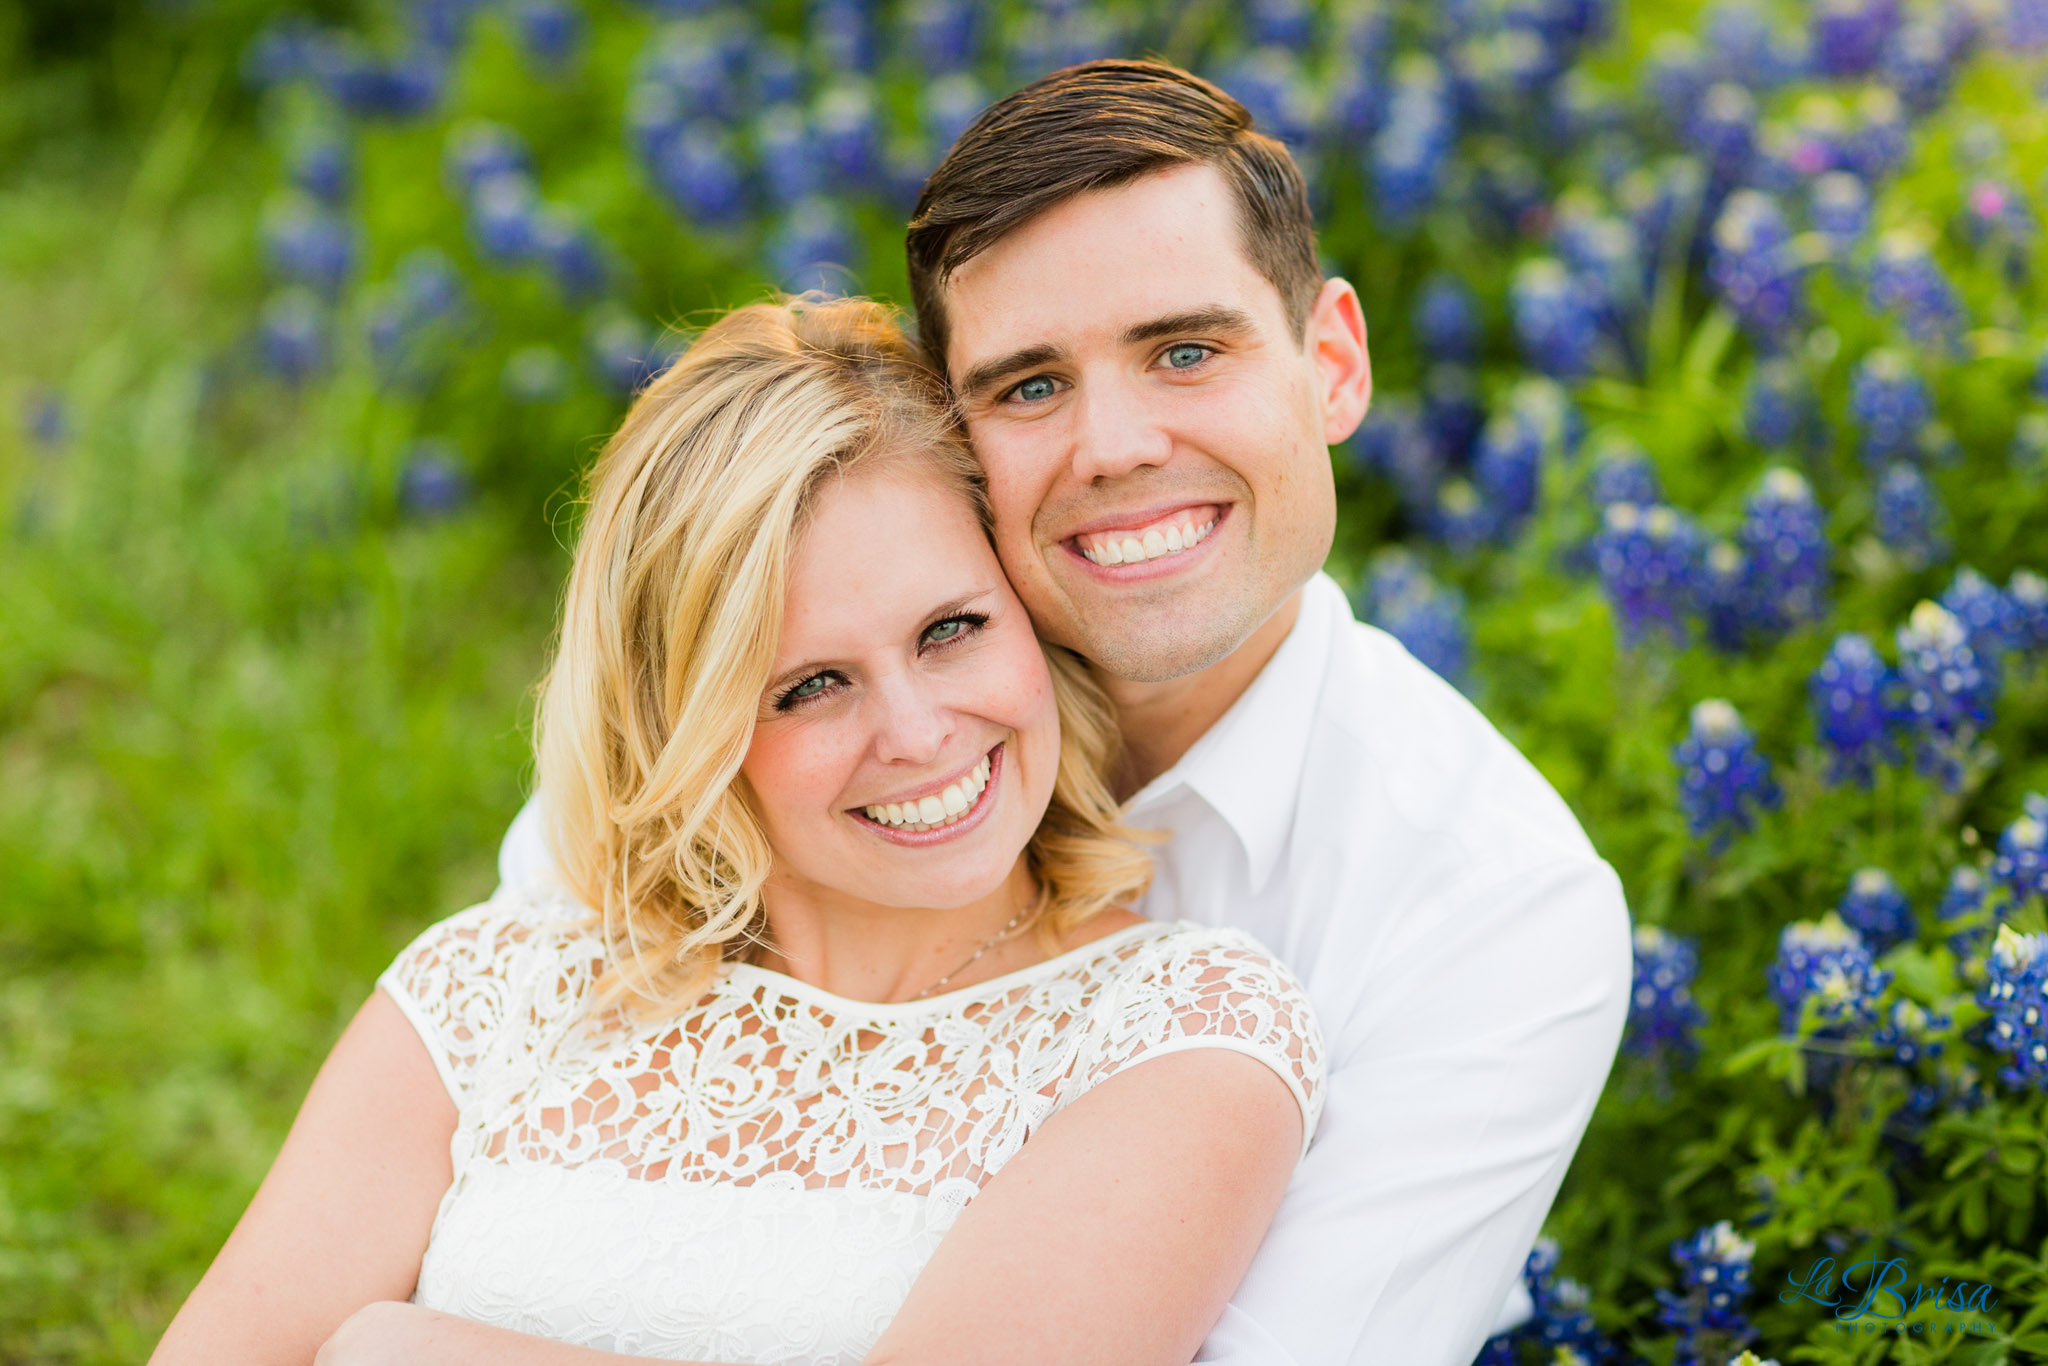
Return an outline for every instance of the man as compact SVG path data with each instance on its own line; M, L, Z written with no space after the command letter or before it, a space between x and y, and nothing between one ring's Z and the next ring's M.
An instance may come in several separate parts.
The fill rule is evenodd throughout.
M1244 108L1205 81L1152 62L1097 62L1056 72L997 103L966 131L924 187L907 239L920 336L953 385L990 485L1001 561L1043 636L1086 657L1112 693L1128 745L1120 786L1132 824L1171 831L1144 914L1245 927L1290 965L1314 997L1330 1053L1325 1112L1266 1241L1199 1359L1239 1366L1468 1366L1489 1332L1526 1314L1517 1276L1603 1087L1625 1017L1631 972L1628 918L1618 882L1555 792L1479 713L1380 630L1354 622L1342 591L1322 570L1335 530L1329 445L1351 435L1372 388L1364 322L1352 287L1320 275L1302 178L1282 146L1256 133ZM509 832L503 864L508 883L546 871L531 808Z

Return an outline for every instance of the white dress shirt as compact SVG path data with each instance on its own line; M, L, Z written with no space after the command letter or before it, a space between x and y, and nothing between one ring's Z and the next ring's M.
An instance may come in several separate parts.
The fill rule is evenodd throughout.
M1196 1360L1218 1366L1469 1366L1488 1334L1526 1319L1529 1306L1518 1275L1602 1091L1626 1018L1632 968L1629 920L1620 884L1554 790L1463 696L1378 628L1355 621L1341 587L1323 573L1306 584L1297 623L1244 694L1187 753L1125 806L1131 824L1169 831L1143 915L1245 928L1296 974L1312 998L1326 1039L1329 1072L1322 1123L1248 1272ZM509 885L553 873L532 802L507 833L500 874Z

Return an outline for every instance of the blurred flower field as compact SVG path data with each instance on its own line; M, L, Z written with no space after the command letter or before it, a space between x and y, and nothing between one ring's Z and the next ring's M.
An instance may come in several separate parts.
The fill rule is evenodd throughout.
M900 227L925 172L986 102L1051 67L1100 55L1159 54L1214 78L1290 144L1310 175L1328 267L1359 285L1378 387L1365 427L1333 455L1344 508L1331 567L1370 618L1467 692L1560 788L1625 882L1637 926L1637 988L1623 1054L1525 1275L1537 1317L1484 1352L1485 1363L1674 1363L2048 1360L2048 238L2048 1L1892 0L1654 5L1605 0L1127 2L432 0L295 10L249 0L162 2L0 21L0 718L0 1361L139 1361L246 1205L326 1050L392 953L424 924L483 896L528 772L524 725L571 533L573 476L690 323L777 285L905 296Z

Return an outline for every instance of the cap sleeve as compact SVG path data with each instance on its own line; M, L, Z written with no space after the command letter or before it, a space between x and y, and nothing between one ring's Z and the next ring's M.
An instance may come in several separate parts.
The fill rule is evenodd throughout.
M1190 1048L1222 1048L1243 1053L1267 1064L1289 1088L1301 1110L1304 1154L1320 1121L1326 1070L1322 1030L1305 990L1291 972L1250 935L1233 927L1205 927L1182 921L1184 927L1145 942L1104 987L1061 1106L1138 1062Z
M402 950L375 982L395 1001L423 1040L452 1099L460 1109L470 1090L478 1065L506 1027L532 935L517 906L496 898L464 910L431 925Z

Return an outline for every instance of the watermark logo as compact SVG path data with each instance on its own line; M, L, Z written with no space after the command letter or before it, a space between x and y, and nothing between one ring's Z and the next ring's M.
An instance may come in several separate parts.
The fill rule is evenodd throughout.
M1873 1332L1891 1331L1924 1334L1997 1336L1999 1331L1987 1316L1999 1301L1991 1285L1944 1277L1935 1283L1915 1279L1907 1261L1901 1257L1873 1258L1838 1268L1834 1257L1821 1257L1802 1273L1792 1272L1779 1296L1781 1302L1809 1301L1832 1309L1837 1326L1850 1331ZM1909 1324L1902 1321L1922 1309L1938 1311Z

